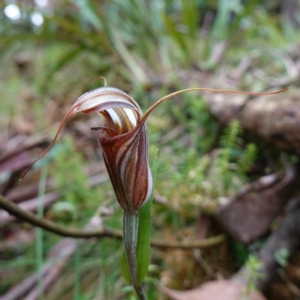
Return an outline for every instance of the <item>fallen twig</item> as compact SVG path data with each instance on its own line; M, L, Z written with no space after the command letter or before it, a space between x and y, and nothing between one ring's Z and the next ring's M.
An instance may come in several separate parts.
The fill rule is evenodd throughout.
M37 210L38 206L39 199L37 198L33 198L33 199L23 202L17 206L20 209L27 212L34 212ZM59 198L60 194L57 192L50 192L52 193L45 194L43 198L44 207L47 208ZM13 213L10 213L13 215L11 215L6 211L0 211L0 227L2 227L8 223L11 222L15 221L15 217ZM14 203L7 200L8 201L13 204Z
M11 202L1 195L0 196L0 207L16 217L26 221L33 225L37 226L54 233L67 237L83 238L102 237L110 237L120 239L122 239L122 234L120 230L103 227L99 229L83 229L71 228L59 225L54 222L41 218L34 214L29 211L25 211L15 204ZM185 249L202 248L206 248L214 246L221 243L225 240L225 235L220 235L215 237L193 242L175 242L155 240L151 240L151 245L155 247L164 249L169 248L180 248Z

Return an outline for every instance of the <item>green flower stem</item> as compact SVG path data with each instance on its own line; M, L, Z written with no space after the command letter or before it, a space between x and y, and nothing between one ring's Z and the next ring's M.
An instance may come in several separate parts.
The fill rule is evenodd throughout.
M147 300L143 289L141 284L137 286L134 286L136 292L140 300Z
M130 273L131 281L140 300L146 300L146 298L141 284L138 284L138 271L136 254L138 235L138 213L126 210L125 209L123 217L123 238L125 249L128 266Z
M137 286L137 267L136 252L138 232L138 215L136 212L132 212L127 210L124 211L123 220L123 237L126 254L126 256L129 268L132 283Z

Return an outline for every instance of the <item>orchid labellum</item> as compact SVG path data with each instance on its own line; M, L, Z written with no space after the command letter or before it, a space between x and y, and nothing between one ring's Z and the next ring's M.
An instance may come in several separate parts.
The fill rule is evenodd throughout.
M138 104L126 93L118 89L111 87L102 87L86 93L79 97L69 110L62 121L56 134L53 141L43 154L30 165L22 177L23 178L34 163L45 155L53 145L63 125L68 117L73 116L80 112L87 114L97 113L104 119L104 127L92 128L99 130L99 140L107 170L116 195L117 200L124 211L123 231L126 254L129 270L128 281L132 282L141 300L143 298L140 284L146 273L148 267L149 259L147 259L149 245L138 245L140 239L144 244L149 237L149 223L146 217L138 219L137 211L146 203L151 194L153 186L153 182L148 160L148 141L147 130L145 122L150 113L160 104L164 101L174 96L185 92L199 90L205 90L216 92L256 95L266 95L279 93L285 90L269 93L252 93L228 90L218 90L206 88L194 88L178 91L162 98L153 105L143 114ZM147 221L148 231L144 237L145 229L141 229L145 221Z

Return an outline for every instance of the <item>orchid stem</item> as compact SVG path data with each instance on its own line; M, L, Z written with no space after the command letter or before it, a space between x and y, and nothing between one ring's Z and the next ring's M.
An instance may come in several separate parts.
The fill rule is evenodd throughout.
M138 269L137 264L136 253L138 233L138 213L133 211L124 210L123 223L123 238L125 249L128 266L130 273L131 281L138 296L140 300L147 300L143 290L142 285L138 283Z
M136 292L140 300L147 300L147 299L144 292L142 285L140 284L141 285L134 286Z
M123 235L125 250L130 273L132 283L137 286L137 267L136 252L138 232L138 213L126 210L124 211L123 222Z

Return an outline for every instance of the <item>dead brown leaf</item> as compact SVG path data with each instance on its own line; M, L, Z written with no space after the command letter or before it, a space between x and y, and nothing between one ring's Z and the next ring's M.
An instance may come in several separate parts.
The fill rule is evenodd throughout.
M231 202L220 210L215 217L218 223L233 237L237 240L243 243L248 243L268 232L271 223L280 212L282 212L285 205L294 195L299 188L300 174L299 166L297 165L287 171L284 177L279 183L273 182L267 187L264 182L257 181L251 184L251 186L237 195Z
M213 281L202 284L201 286L195 289L186 291L182 291L174 290L164 287L162 287L163 292L169 297L174 300L241 300L245 299L252 300L266 300L266 298L256 291L250 290L245 286L237 282L229 280L221 280L219 281Z

